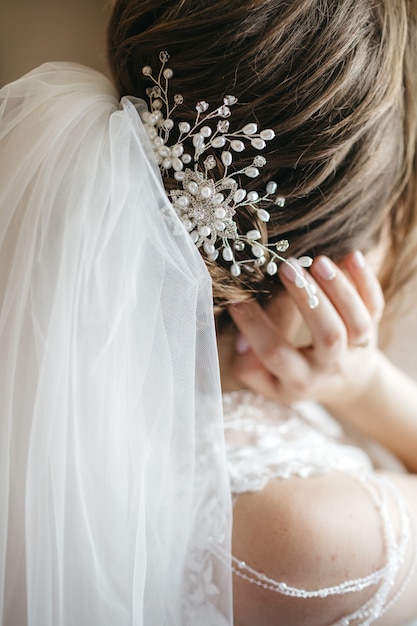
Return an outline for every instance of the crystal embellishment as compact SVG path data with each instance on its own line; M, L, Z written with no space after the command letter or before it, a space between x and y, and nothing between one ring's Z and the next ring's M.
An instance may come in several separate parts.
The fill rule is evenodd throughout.
M153 82L153 87L146 90L150 105L149 110L142 113L142 119L162 175L169 174L178 182L178 189L171 190L168 194L176 211L197 247L201 249L212 263L218 259L230 263L230 271L233 277L239 277L243 269L252 272L254 267L263 267L267 276L277 275L279 262L291 266L296 275L295 285L306 290L310 307L315 308L318 304L315 287L308 279L308 275L281 255L289 248L289 241L283 240L273 243L263 243L261 234L256 228L244 233L239 233L235 217L241 209L248 210L261 222L267 223L270 219L268 204L283 208L286 200L277 194L278 186L274 181L268 181L264 194L239 188L240 178L256 179L267 162L263 155L256 155L251 163L243 167L234 167L234 159L248 147L261 151L276 136L272 129L259 130L257 123L249 122L241 129L231 132L230 127L231 109L238 101L234 95L225 95L220 106L211 111L208 101L201 100L195 105L196 115L194 122L181 121L177 122L173 113L184 101L183 95L177 93L173 97L173 105L169 95L169 82L175 74L168 65L170 54L162 50L159 55L161 66L156 78L150 65L142 67L142 74ZM310 267L312 259L305 256L298 260L302 267ZM177 127L179 134L177 142L170 142L170 134ZM209 174L217 167L220 172L221 178Z

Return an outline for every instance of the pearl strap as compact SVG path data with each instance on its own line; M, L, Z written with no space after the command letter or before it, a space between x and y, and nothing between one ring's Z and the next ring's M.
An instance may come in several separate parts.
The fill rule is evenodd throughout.
M243 561L233 556L230 562L230 555L225 551L213 540L213 552L223 563L229 566L233 573L243 579L264 589L290 597L306 599L315 598L323 598L351 593L357 593L372 586L379 585L372 597L364 603L355 611L336 622L333 626L349 626L354 623L360 626L368 626L387 611L401 595L409 582L417 565L417 548L414 544L414 555L413 564L393 597L389 599L390 592L395 582L400 566L404 563L406 553L410 543L411 531L411 519L404 502L388 480L382 477L363 474L357 478L369 493L380 516L386 555L386 562L384 566L366 576L345 581L336 585L317 589L305 589L289 585L282 581L275 580L256 570ZM388 508L388 495L392 496L398 509L400 522L400 529L398 540L392 523Z

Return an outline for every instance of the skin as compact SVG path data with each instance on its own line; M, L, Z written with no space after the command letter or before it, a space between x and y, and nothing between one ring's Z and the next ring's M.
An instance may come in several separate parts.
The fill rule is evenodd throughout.
M222 378L227 388L248 388L280 401L316 400L392 450L410 470L408 475L385 473L396 486L417 521L417 419L417 386L391 364L377 348L378 325L383 311L383 296L375 273L359 253L351 253L338 268L329 259L317 258L310 271L317 287L320 304L317 309L309 309L305 290L295 287L293 275L281 267L280 275L288 294L279 297L264 311L254 302L232 307L230 312L240 334L223 346L219 337ZM261 492L239 496L234 509L233 549L236 556L276 580L284 580L301 587L310 588L365 575L384 564L384 551L378 518L373 504L361 486L349 477L335 473L313 478L270 481ZM236 626L257 625L313 626L333 623L342 615L352 611L369 597L367 592L317 600L296 599L268 592L235 576L234 587ZM380 626L401 624L417 616L417 602L414 591L417 584L417 574L415 570L406 590L385 616L375 622ZM300 347L295 339L302 320L310 331L311 343ZM401 581L412 566L407 561L396 579ZM393 505L391 514L397 523L396 511ZM365 341L368 347L357 347Z

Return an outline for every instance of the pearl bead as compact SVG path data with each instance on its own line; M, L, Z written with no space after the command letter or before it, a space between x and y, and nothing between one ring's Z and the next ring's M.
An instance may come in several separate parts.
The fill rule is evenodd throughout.
M278 266L277 265L274 261L270 261L267 265L266 270L269 275L272 276L276 274L278 270Z
M213 254L215 250L215 246L213 244L206 242L205 242L203 246L204 250L207 254Z
M144 65L142 69L142 74L146 76L148 76L152 75L152 70L151 66L147 65Z
M172 78L174 74L173 70L170 68L166 68L163 72L163 74L164 78L168 80Z
M165 130L169 131L173 129L174 125L174 123L172 119L167 119L163 122L163 126Z
M212 129L208 126L203 126L200 130L201 135L205 138L206 138L210 137L212 133Z
M182 155L181 158L184 164L189 164L191 162L192 158L190 154L188 154L186 153Z
M171 155L171 151L167 146L163 145L158 149L159 154L163 157L168 157Z
M270 218L270 216L269 212L264 209L261 209L257 211L257 215L260 220L264 222L268 222Z
M261 246L254 244L251 248L252 255L259 258L263 256L264 252L263 248Z
M237 152L241 152L244 151L245 147L245 146L243 142L239 140L232 140L230 145L233 150Z
M252 147L258 150L261 150L265 148L266 146L266 144L264 140L260 138L253 138L251 142Z
M200 190L201 197L204 199L207 199L211 197L212 193L212 191L210 187L208 186L202 186Z
M187 188L188 190L192 195L196 195L198 192L198 185L196 182L192 181L188 183Z
M226 140L224 136L218 136L213 139L211 143L214 148L220 148L225 146L226 142Z
M182 171L183 168L183 164L181 160L177 157L173 157L172 160L172 165L174 170L177 171Z
M183 154L184 150L183 146L180 144L175 144L171 149L172 155L176 157L180 157Z
M302 256L298 258L298 261L301 266L307 268L312 266L313 260L311 257L307 256Z
M209 226L203 226L199 231L202 236L205 237L209 237L211 233L211 230Z
M174 176L174 178L178 181L183 181L185 177L185 173L182 171L175 171Z
M158 98L154 100L153 101L152 106L154 107L152 108L158 109L158 110L162 108L163 104L162 100Z
M163 168L168 169L170 169L172 166L172 160L169 158L164 158L162 162L162 164Z
M257 230L251 230L246 233L246 237L250 240L254 240L253 241L257 240L261 238L261 235L259 231Z
M156 148L160 147L160 146L164 145L164 142L162 138L158 136L154 139L153 143Z
M238 189L235 193L233 198L236 203L240 203L241 202L245 199L246 195L246 190L242 189Z
M187 122L180 122L179 124L179 128L180 132L184 134L189 132L191 128L190 124Z
M226 210L223 208L217 208L214 213L216 218L223 219L225 216L226 218Z
M177 199L176 203L179 207L184 208L188 207L189 205L189 199L185 196L181 196Z
M313 309L317 308L319 304L319 300L317 296L311 296L308 301L309 306L312 310Z
M215 228L219 231L224 231L226 227L226 225L223 221L219 220L216 220L214 223Z
M223 203L224 199L224 198L223 194L219 193L216 193L213 199L214 203L219 205Z
M272 140L275 136L275 132L271 129L266 129L260 132L260 137L265 140L267 141Z
M246 135L252 135L256 133L258 129L257 124L253 123L248 123L250 124L245 125L243 129L243 133Z
M230 166L232 163L233 158L231 153L228 151L223 151L221 157L221 159L223 163L226 167Z
M223 249L222 253L223 259L229 262L231 262L233 259L233 253L231 249L227 247Z
M277 188L277 183L274 181L269 181L266 187L266 190L268 194L273 194L276 192Z
M238 264L233 264L230 269L232 276L237 277L241 274L241 270Z
M198 133L193 136L193 146L197 148L201 147L204 143L204 138L202 134Z
M199 233L195 230L191 232L190 235L193 242L194 243L196 244L199 238Z
M219 255L219 254L218 250L215 250L214 253L208 255L208 259L211 261L216 261Z
M258 174L260 173L258 169L254 167L249 167L245 169L245 175L251 178L255 178L260 175Z
M247 196L247 200L251 202L254 202L258 200L259 198L259 196L257 192L255 191L250 191Z

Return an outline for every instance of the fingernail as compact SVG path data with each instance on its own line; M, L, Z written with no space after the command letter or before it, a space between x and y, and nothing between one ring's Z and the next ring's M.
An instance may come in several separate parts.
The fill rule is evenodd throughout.
M364 256L361 251L358 250L353 253L352 258L354 263L358 268L359 269L364 269L366 262Z
M314 264L314 268L319 277L326 281L330 281L334 280L336 276L336 272L334 267L332 263L326 256L321 256L316 259Z
M292 257L287 259L287 263L283 262L280 267L280 273L282 273L286 279L294 283L298 274L297 272L303 276L303 269L296 259Z
M235 344L235 351L239 354L245 354L249 351L250 347L250 345L246 338L243 335L239 334L236 339Z

